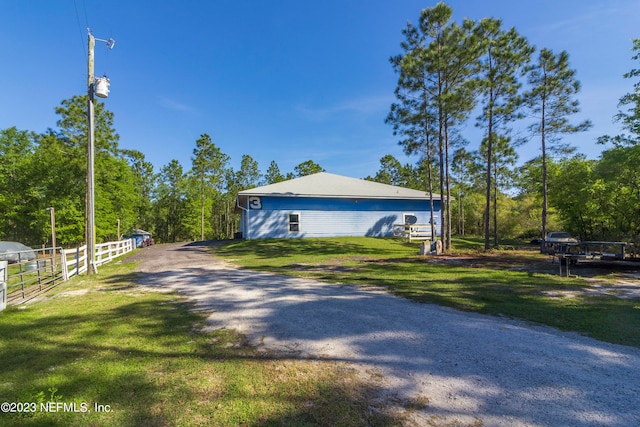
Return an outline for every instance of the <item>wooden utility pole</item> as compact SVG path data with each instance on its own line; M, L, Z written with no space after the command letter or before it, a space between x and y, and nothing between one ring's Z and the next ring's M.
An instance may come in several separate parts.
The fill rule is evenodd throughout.
M85 228L87 247L87 275L98 273L95 264L95 216L94 165L94 155L95 151L94 146L94 84L95 80L94 73L94 53L95 39L89 29L88 34L88 106L87 110L88 118L87 168L86 181L86 230Z
M85 234L87 245L87 274L90 275L98 272L95 263L95 244L96 238L95 215L95 175L94 171L95 157L95 141L94 134L95 130L94 115L94 96L96 93L96 80L94 72L94 49L96 40L92 34L91 29L88 29L88 105L87 109L88 123L87 162L86 191L86 223ZM97 95L104 98L108 96L108 79L106 77L98 79L103 85L98 85L99 90ZM116 43L113 39L106 40L98 39L97 40L106 42L107 48L111 50Z

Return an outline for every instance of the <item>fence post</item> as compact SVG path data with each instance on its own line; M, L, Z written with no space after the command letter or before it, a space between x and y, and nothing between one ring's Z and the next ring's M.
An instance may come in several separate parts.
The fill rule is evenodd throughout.
M52 284L55 285L56 271L57 270L56 266L55 247L52 247L51 251L51 255L52 269L51 268L52 274Z
M8 261L0 261L0 312L6 308L7 292L7 283L6 285L8 274L7 270L8 268Z
M60 257L61 259L62 279L63 282L68 280L69 277L68 272L67 260L66 251L63 249L61 249L61 253Z
M42 289L42 280L40 264L40 260L36 257L36 271L38 279L39 291L43 290Z
M79 275L80 273L80 247L77 247L76 250L76 258L75 256L76 262L76 275Z

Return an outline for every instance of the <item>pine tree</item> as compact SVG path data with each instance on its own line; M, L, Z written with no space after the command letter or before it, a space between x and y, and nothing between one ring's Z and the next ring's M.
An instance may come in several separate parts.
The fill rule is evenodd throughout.
M386 122L394 125L394 134L404 137L400 142L408 153L424 153L428 166L433 156L438 158L439 172L438 181L442 202L440 232L445 250L451 249L451 229L449 151L455 140L455 128L465 120L475 105L471 78L481 51L479 42L474 32L475 23L465 19L461 26L449 22L452 16L452 9L442 1L432 8L422 10L418 27L409 23L403 31L406 40L401 43L403 54L391 58L391 63L399 77L395 93L398 102L393 104ZM433 179L429 177L429 193L433 191Z
M542 190L543 194L542 217L542 240L546 239L548 204L547 159L549 155L567 154L573 151L572 147L561 141L563 135L584 131L591 127L591 122L586 120L576 125L571 124L569 120L570 115L579 112L579 102L575 97L580 89L580 83L575 77L575 71L569 68L569 56L567 52L563 51L556 55L550 49L542 49L536 62L529 72L527 80L531 87L530 91L526 94L526 100L536 120L529 128L534 135L540 136L542 157Z
M520 117L518 112L522 102L518 92L521 86L519 78L524 72L533 49L524 38L519 35L513 27L506 32L501 29L501 20L487 18L482 20L477 27L478 34L482 36L484 51L479 72L478 85L482 107L482 113L477 119L477 126L485 128L485 137L483 141L483 152L485 156L486 195L484 221L484 250L490 250L490 219L492 184L492 164L495 160L494 149L498 132L508 137L509 129L506 124ZM497 200L497 189L494 193L494 223L497 222L495 200ZM497 232L497 224L493 224L495 233L494 246L498 245ZM507 138L501 141L511 141ZM503 153L508 148L504 146Z
M281 173L279 167L275 161L271 161L271 162L264 176L266 184L272 184L284 181L285 179Z
M193 152L192 163L192 172L198 179L200 184L201 218L200 217L201 231L200 236L201 240L205 240L205 208L207 196L213 192L220 192L224 187L225 169L229 160L229 156L221 152L220 148L215 145L209 135L205 133L196 142L196 147Z

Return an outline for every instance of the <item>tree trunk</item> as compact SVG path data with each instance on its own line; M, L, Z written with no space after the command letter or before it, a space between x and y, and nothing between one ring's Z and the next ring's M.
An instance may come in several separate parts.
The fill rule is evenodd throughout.
M439 134L440 132L439 141L439 176L440 180L439 185L441 197L441 207L440 222L441 220L440 229L441 239L443 240L443 247L447 247L444 244L446 241L446 209L447 203L444 185L444 170L445 166L444 159L444 135L442 129L443 125L441 123Z
M497 158L494 164L494 184L493 182L494 189L493 212L494 234L494 248L498 248L499 244L498 231L497 210L498 194L498 179Z
M449 252L451 249L451 240L452 230L451 221L452 217L451 210L451 199L449 167L449 152L448 125L445 121L445 187L446 185L447 224L446 228L447 236L444 247L445 252Z
M486 183L486 195L484 217L484 248L487 252L490 248L490 215L491 193L491 181L492 175L491 170L493 153L492 152L493 132L492 128L493 124L493 118L491 110L489 113L488 137L487 146L487 160Z
M204 175L202 175L201 178L201 240L204 240L204 232L205 212L205 190Z
M542 219L542 224L541 231L542 235L541 242L541 250L544 250L547 233L546 228L548 204L547 195L547 168L546 155L545 132L545 101L543 98L542 107L541 136L542 162L542 178L543 194Z
M429 195L430 205L430 220L431 238L434 239L436 235L436 231L434 219L434 209L433 186L432 156L431 147L429 141L428 127L427 125L426 134L426 144L427 166L427 175L428 173L427 182ZM442 210L442 197L440 203Z

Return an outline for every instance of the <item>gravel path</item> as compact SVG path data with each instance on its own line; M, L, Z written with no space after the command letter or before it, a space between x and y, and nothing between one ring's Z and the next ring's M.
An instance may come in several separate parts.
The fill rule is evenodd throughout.
M311 280L240 270L208 254L205 247L194 244L171 244L146 248L138 252L141 262L139 271L146 273L140 284L176 290L192 299L198 308L208 313L213 328L232 328L244 334L255 345L296 355L317 357L348 362L359 368L380 373L379 379L390 396L428 400L428 407L415 414L418 425L546 426L640 426L640 349L613 345L573 334L510 320L457 311L433 305L414 303L377 290L347 285L332 285Z

